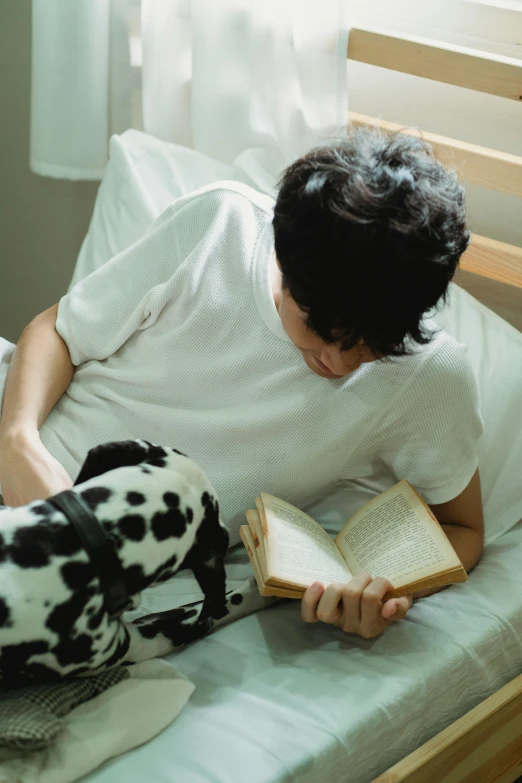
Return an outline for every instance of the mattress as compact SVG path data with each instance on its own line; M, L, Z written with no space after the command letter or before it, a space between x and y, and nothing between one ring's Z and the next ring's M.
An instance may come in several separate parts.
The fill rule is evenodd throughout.
M195 692L177 719L153 740L107 763L81 780L91 783L279 783L294 781L301 783L367 783L522 672L522 522L487 546L482 559L465 584L456 585L415 603L405 619L389 627L378 639L366 640L321 623L304 624L298 601L284 601L230 625L168 658L196 685ZM139 614L170 608L201 596L195 580L184 572L165 584L145 592ZM240 545L227 555L228 587L238 586L252 572L244 551Z

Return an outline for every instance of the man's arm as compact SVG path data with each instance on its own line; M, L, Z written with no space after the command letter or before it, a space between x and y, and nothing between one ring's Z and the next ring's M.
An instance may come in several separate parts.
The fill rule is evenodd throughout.
M429 506L435 515L460 559L466 571L469 572L479 561L483 550L484 542L484 524L479 471L477 470L466 488L454 499L445 503ZM429 595L444 588L437 588L413 594L414 599Z
M72 485L72 481L62 466L45 449L39 438L39 430L53 407L68 387L75 370L65 343L55 329L58 303L33 319L22 333L12 358L6 380L0 417L0 478L5 504L14 506L23 505L35 499L46 497Z

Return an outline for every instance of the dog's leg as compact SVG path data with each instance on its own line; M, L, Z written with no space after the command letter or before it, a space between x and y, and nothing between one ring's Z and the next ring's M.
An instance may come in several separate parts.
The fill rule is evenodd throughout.
M186 556L181 567L183 569L191 569L205 598L199 618L202 622L220 618L226 614L226 575L224 561L228 549L229 537L227 530L220 522L219 505L216 498L210 496L208 492L203 492L202 503L205 509L204 516L198 528L194 544Z
M125 625L129 633L130 646L122 663L134 663L156 657L161 657L169 653L186 646L189 642L194 641L204 636L208 631L208 624L198 620L203 600L194 603L171 610L156 613L145 616Z
M227 592L224 614L216 620L205 616L200 620L200 614L205 601L201 600L170 610L145 616L125 625L130 633L130 647L124 659L125 663L133 663L155 657L160 657L181 648L215 630L240 618L269 606L279 599L260 596L255 580L252 576L241 584L238 589Z
M199 618L201 623L207 623L208 627L211 620L215 620L224 616L227 612L226 579L224 560L228 539L228 535L223 531L226 538L223 542L224 546L220 552L206 548L195 546L183 561L183 569L187 568L191 569L205 598L202 603Z

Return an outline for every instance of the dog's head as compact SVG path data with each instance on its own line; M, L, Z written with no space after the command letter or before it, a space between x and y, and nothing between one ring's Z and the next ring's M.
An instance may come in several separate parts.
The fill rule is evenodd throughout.
M210 482L196 463L177 449L155 445L145 440L129 440L102 444L90 450L73 485L91 508L105 531L114 541L128 580L128 590L135 594L152 584L165 581L182 568L192 569L205 595L224 592L224 571L223 562L228 546L228 533L220 521L217 498Z
M98 476L119 467L138 465L145 462L161 467L165 467L165 459L170 452L186 456L175 448L157 446L143 439L130 440L109 442L90 448L74 484L78 485L93 477Z

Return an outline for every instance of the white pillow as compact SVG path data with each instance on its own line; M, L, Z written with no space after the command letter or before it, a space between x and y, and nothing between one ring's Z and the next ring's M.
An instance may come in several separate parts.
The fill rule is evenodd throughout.
M110 155L97 196L88 232L81 247L69 288L141 237L152 223L171 202L180 196L216 181L230 179L248 182L246 176L232 167L188 148L165 142L148 134L130 128L121 135L113 135L110 141Z
M458 341L468 345L470 359L478 380L481 396L481 408L484 421L484 434L479 445L479 459L486 524L486 542L492 540L522 519L522 334L459 287L451 283L448 304L435 318ZM120 136L113 136L110 145L110 158L98 193L90 226L78 258L71 286L138 239L171 201L183 194L217 180L232 179L250 183L244 172L191 150L134 130L128 130ZM341 491L308 507L308 511L327 527L337 527L374 493L371 483Z

